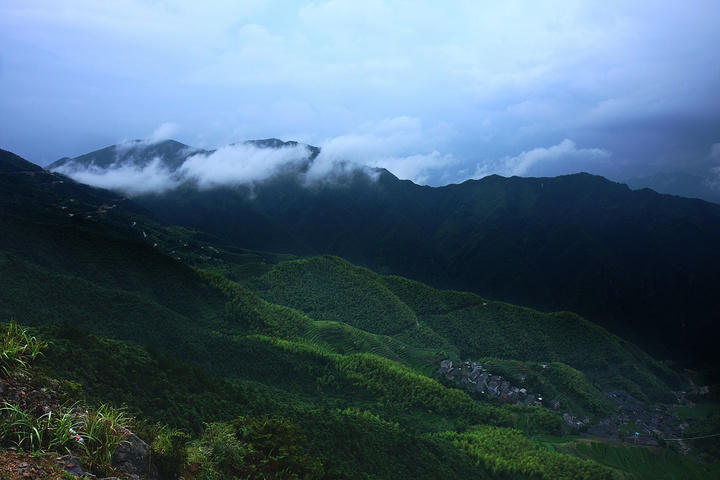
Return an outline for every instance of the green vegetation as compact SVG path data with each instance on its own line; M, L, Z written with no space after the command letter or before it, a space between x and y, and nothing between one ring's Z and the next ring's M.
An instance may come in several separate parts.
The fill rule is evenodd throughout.
M589 460L624 473L625 477L641 480L652 480L660 478L695 479L709 479L715 477L707 472L703 467L686 456L669 449L654 449L643 447L623 445L606 442L573 440L566 443L553 443L552 446L555 451L562 452L582 459Z
M2 444L30 451L51 450L82 455L97 473L106 467L124 425L130 426L152 446L157 467L165 479L189 473L196 478L565 478L610 478L630 472L634 466L609 462L612 471L561 441L532 442L533 435L561 435L569 429L561 420L563 411L598 418L614 411L600 389L621 387L645 402L664 400L678 383L677 375L628 343L576 315L567 312L547 313L488 300L472 293L436 289L398 276L383 276L334 256L302 258L245 250L188 228L163 226L136 206L107 192L88 189L37 169L24 180L14 164L0 172L0 189L12 193L0 197L0 318L18 319L6 327L0 365L10 387L49 393L54 400L41 410L3 392L2 400ZM491 371L562 404L562 411L495 403L434 374L442 360L481 360ZM367 247L391 251L395 235L405 236L423 249L422 228L398 224L398 211L380 214L388 238ZM397 252L407 262L423 262L412 251ZM258 239L280 226L263 223ZM238 220L227 228L253 230ZM330 229L325 218L315 220L320 229Z
M508 429L499 429L495 427L483 426L470 429L463 433L449 432L438 435L451 440L459 448L471 455L487 471L498 477L537 478L545 480L607 479L620 478L615 472L594 462L581 460L568 455L554 453L537 447L519 431Z
M239 417L228 424L210 424L192 449L192 459L198 463L203 470L200 478L207 479L243 478L248 479L319 479L322 475L322 466L320 461L311 457L304 447L306 439L300 432L299 426L283 418L273 418Z
M415 312L378 281L375 273L355 266L337 257L326 256L281 263L266 273L247 283L248 288L268 301L300 310L316 320L342 322L371 333L392 335L417 324Z
M70 452L76 438L69 432L80 427L81 423L77 416L72 413L72 409L64 409L64 411L56 412L51 411L36 417L16 404L5 402L0 408L0 416L3 420L2 439L4 444L10 444L27 451L34 452L47 449L55 451L63 451Z
M130 419L120 410L105 404L96 409L86 413L82 417L82 422L79 429L80 435L83 440L81 444L81 449L91 468L95 470L102 470L108 467L111 463L112 456L123 438L123 432Z
M259 446L253 457L247 450L248 440L237 431L242 422L280 422L307 439L290 444L304 446L296 455L301 466L273 466L273 472L303 471L303 475L324 475L334 478L355 478L359 461L366 473L386 478L415 478L431 472L439 479L449 474L458 479L486 475L525 476L536 465L555 465L548 475L560 475L569 472L582 478L598 478L569 460L538 453L523 442L518 450L526 450L527 459L520 461L519 452L506 455L527 470L510 469L497 458L495 451L479 451L457 446L478 437L480 425L523 425L529 433L557 431L557 415L541 408L497 408L480 405L462 391L446 388L412 368L370 352L353 351L339 354L330 337L318 335L317 328L326 328L335 322L317 322L295 311L281 309L214 275L204 276L227 289L226 294L240 292L253 316L237 315L234 323L221 323L243 347L255 346L241 358L248 363L256 353L263 359L247 367L248 378L231 384L174 360L155 349L97 337L66 324L43 327L36 335L22 331L25 338L49 338L51 343L42 359L45 370L55 369L67 385L83 385L80 391L93 402L109 398L152 422L161 421L197 437L187 449L188 434L166 429L151 442L165 472L178 472L185 468L202 468L209 478L228 478L247 474L248 465L258 461L267 466ZM427 460L440 451L454 463L437 465L441 470L433 472ZM489 359L510 374L513 363ZM291 375L277 375L272 372L292 366ZM576 381L583 378L569 368L569 378ZM104 458L103 452L94 450L86 452ZM408 449L414 451L410 459L405 461ZM554 365L560 373L569 367ZM214 337L218 342L223 336L218 332ZM290 355L284 367L281 358ZM275 334L259 336L258 331ZM213 417L216 423L203 424ZM447 427L460 429L448 433ZM373 451L381 445L383 453ZM269 436L275 444L275 432Z
M557 364L546 380L556 380L560 389L575 385L578 397L572 401L588 412L601 413L602 397L594 384L607 388L613 384L646 401L667 401L673 398L668 385L678 386L678 375L630 344L576 315L568 312L544 313L499 302L491 302L471 293L437 290L414 281L393 276L381 276L335 257L326 256L281 263L257 278L245 280L244 285L272 303L289 306L316 320L320 318L352 325L358 324L361 317L363 331L392 332L391 353L385 352L380 355L404 362L425 373L429 371L420 359L436 358L428 352L456 359L491 357L534 363ZM560 362L582 372L589 379L569 379L571 369L560 367ZM549 395L555 397L560 393L550 390ZM408 354L401 355L404 347Z
M669 352L677 359L719 359L712 339L718 338L714 303L700 285L705 285L709 292L720 288L716 273L720 268L720 208L710 203L658 194L648 190L632 191L625 185L584 173L553 178L490 177L439 188L426 187L399 180L387 171L378 171L372 178L360 173L343 178L340 185L315 185L312 189L289 173L254 186L251 199L246 188L204 190L181 188L162 195L147 195L136 200L164 220L210 232L233 243L255 249L304 255L333 254L380 272L412 278L437 287L471 291L486 297L546 311L566 310L578 313L654 353Z
M10 378L20 374L27 376L30 364L42 351L47 346L44 342L38 341L36 337L31 336L12 319L1 336L0 353L0 369L4 377Z
M189 462L189 454L187 445L191 437L186 433L171 429L165 426L160 426L154 434L151 446L153 454L153 461L161 477L166 478L176 478L180 476L187 467Z
M53 407L46 404L54 401L50 393L37 395L26 391L36 387L25 384L30 378L30 373L34 370L32 362L48 345L30 334L12 320L8 325L4 325L2 334L3 342L0 353L4 364L15 368L3 368L1 381L7 385L16 385L9 390L20 390L21 403L5 400L0 407L0 445L11 446L33 453L48 450L57 452L78 454L84 459L89 469L97 473L104 473L110 468L112 456L123 437L125 428L130 419L120 410L106 404L101 405L96 409L87 411L74 405Z
M701 405L693 411L686 411L681 412L687 419L692 421L691 427L685 430L683 437L688 439L684 441L691 446L695 451L700 453L702 458L706 460L720 459L720 404L714 403Z

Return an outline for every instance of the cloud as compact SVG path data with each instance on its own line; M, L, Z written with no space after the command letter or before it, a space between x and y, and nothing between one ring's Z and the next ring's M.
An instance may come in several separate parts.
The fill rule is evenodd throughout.
M158 155L147 161L143 155L143 150L152 145L141 142L125 142L114 149L115 161L105 169L95 164L85 165L70 161L55 170L80 182L99 187L120 191L131 196L150 193L158 193L173 189L186 182L191 181L201 189L208 189L222 186L253 185L287 171L301 175L301 167L308 162L312 153L308 146L303 144L289 145L278 148L263 147L250 143L238 143L226 146L214 151L197 153L195 149L188 149L179 155L187 156L177 168L170 167L178 160Z
M181 178L169 171L161 157L156 157L143 166L128 163L114 164L106 169L93 164L88 166L80 165L74 162L70 162L56 169L57 172L67 175L79 182L98 187L122 192L130 196L154 192L162 192L177 187L181 182Z
M337 138L335 148L353 141L366 153L361 160L384 163L409 178L457 178L460 171L473 172L480 158L501 159L540 146L547 148L565 138L613 152L613 160L655 169L686 168L692 161L695 171L707 171L706 149L720 126L719 49L709 47L720 43L720 1L697 0L691 8L682 2L662 0L655 2L485 2L387 1L318 0L292 3L267 0L193 2L188 0L100 2L88 0L6 0L0 3L0 53L4 66L0 102L3 147L44 165L62 156L76 156L121 138L135 138L170 118L183 126L183 142L210 148L241 138L284 137L319 145ZM457 133L441 142L418 142L414 148L372 147L377 141L411 138L413 132L429 133L429 123L452 123ZM395 133L382 130L381 120L362 127L370 119L384 119ZM432 165L452 160L457 163L433 170ZM354 152L339 152L353 159Z
M310 158L311 152L307 145L300 144L278 148L263 148L247 143L239 143L220 148L214 152L191 155L178 170L185 179L190 179L197 182L198 187L206 189L221 186L231 186L261 182L285 170L295 169Z
M428 129L424 128L419 118L407 116L398 116L365 123L359 126L356 132L329 138L321 142L321 153L317 163L309 174L317 179L330 170L332 165L347 162L372 167L385 168L400 178L410 180L417 183L425 183L431 174L452 164L456 161L452 154L442 154L434 147L444 143L452 133L452 128L444 124L440 124Z
M147 140L150 143L157 143L161 141L169 139L175 136L179 129L179 125L171 122L166 122L157 128L151 135Z
M720 160L720 142L716 143L714 143L711 147L710 151L709 156L712 159L716 159Z
M477 165L473 178L481 178L488 175L495 174L506 176L553 176L556 169L564 170L567 174L586 170L610 159L611 155L609 151L598 148L577 148L573 141L566 139L560 143L549 148L539 147L513 157L507 156L495 161L486 161ZM567 171L568 164L573 165L576 170L572 172Z
M121 191L129 195L159 192L175 188L184 182L192 181L200 190L223 186L254 185L284 172L295 174L305 185L343 183L351 173L359 170L374 178L376 168L385 168L400 178L423 184L433 175L442 176L446 167L456 163L456 158L433 147L443 142L453 131L451 126L442 123L426 129L419 118L407 116L397 116L364 123L357 127L357 132L330 138L322 142L320 154L311 161L313 152L308 145L300 143L288 144L278 148L265 147L252 142L234 143L212 151L197 150L191 147L178 151L169 149L161 143L163 139L177 131L178 125L165 122L146 139L121 143L114 147L112 162L109 166L87 165L69 162L56 170L84 183Z
M710 169L709 176L705 179L704 183L709 189L713 191L720 192L720 166L715 166ZM716 162L720 162L720 142L712 144L708 157L711 161Z
M115 154L116 162L119 162L129 155L136 155L141 154L144 149L151 146L156 145L165 140L171 139L179 130L179 125L171 122L166 122L155 129L150 136L144 138L139 140L124 140L115 145Z
M430 171L440 169L449 165L455 162L453 155L448 153L444 155L437 151L433 151L427 154L417 154L404 157L391 157L379 158L366 164L369 166L386 168L398 178L410 180L418 184L426 184L430 178Z

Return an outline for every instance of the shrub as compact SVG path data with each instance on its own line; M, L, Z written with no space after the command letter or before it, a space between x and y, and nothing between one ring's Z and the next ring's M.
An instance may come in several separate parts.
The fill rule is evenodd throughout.
M239 440L235 437L234 430L230 425L223 423L207 424L206 429L201 438L194 443L190 460L198 464L201 470L198 480L216 480L235 477L240 474L244 463L245 449Z
M6 378L10 378L19 373L28 375L31 361L37 357L47 345L45 342L40 341L35 337L30 335L12 319L4 329L2 336L0 348L0 369Z
M89 464L94 471L101 472L107 471L111 464L112 456L120 443L126 430L125 426L131 419L120 409L104 404L94 411L87 412L82 417L79 432L82 439L82 449Z
M55 411L50 411L37 418L17 405L6 402L0 407L2 419L2 441L6 444L11 444L25 450L33 452L41 450L64 451L69 453L75 439L74 430L80 424L71 409L59 409Z
M291 480L320 478L322 469L321 462L308 454L305 450L306 438L301 434L299 426L283 418L254 417L246 416L238 418L230 423L216 423L208 424L203 436L193 444L191 462L196 464L202 472L197 480L210 480L236 478L264 480L276 479Z
M177 478L184 470L187 466L188 462L188 455L187 444L190 439L190 436L182 432L163 427L151 445L154 463L157 468L161 478Z

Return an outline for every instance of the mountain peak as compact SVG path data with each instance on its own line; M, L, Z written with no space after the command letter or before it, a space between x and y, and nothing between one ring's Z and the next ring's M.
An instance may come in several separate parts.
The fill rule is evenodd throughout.
M198 148L192 147L173 140L152 141L146 140L132 140L98 150L76 157L64 157L49 165L48 169L55 170L72 165L86 168L91 166L105 169L123 165L132 165L138 167L144 167L156 158L163 158L163 163L173 170L180 166L186 157L205 151Z
M174 140L153 141L145 140L135 140L108 147L73 158L63 158L51 164L48 168L67 175L83 183L121 191L129 195L165 191L188 183L202 189L224 186L251 185L278 176L290 176L302 182L320 153L320 148L294 141L284 141L274 138L236 142L214 150L206 150L189 146ZM331 170L325 163L321 171Z

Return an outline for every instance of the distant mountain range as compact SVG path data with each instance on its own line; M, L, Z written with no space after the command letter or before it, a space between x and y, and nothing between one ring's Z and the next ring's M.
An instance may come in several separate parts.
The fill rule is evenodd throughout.
M676 172L668 173L666 172L644 177L636 177L625 181L624 183L634 190L645 188L649 188L659 193L667 194L690 198L696 198L720 204L720 177L712 178L712 177L696 175L684 172Z
M434 189L399 180L388 171L346 168L326 181L308 182L307 172L315 168L320 149L306 146L298 157L287 158L268 174L245 181L203 184L197 178L216 166L210 153L171 141L150 145L114 146L72 159L62 159L48 167L73 175L90 169L110 175L113 169L141 167L157 160L168 173L188 172L189 159L194 161L194 177L186 176L171 189L134 195L132 200L166 222L202 230L246 249L301 255L334 254L381 272L406 276L438 287L474 291L483 296L549 311L570 309L637 343L657 355L688 359L718 359L715 343L720 333L714 294L720 287L720 206L702 201L665 195L646 189L636 191L598 176L580 174L551 178L489 177ZM242 144L259 150L298 148L299 144L271 139ZM242 163L242 157L225 160Z

